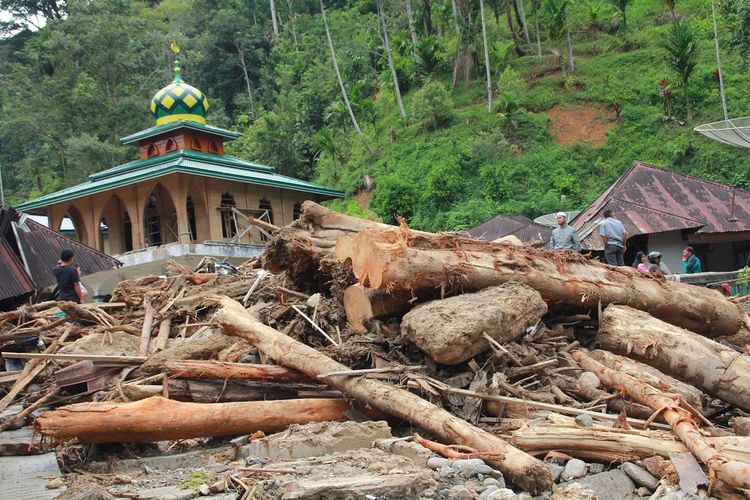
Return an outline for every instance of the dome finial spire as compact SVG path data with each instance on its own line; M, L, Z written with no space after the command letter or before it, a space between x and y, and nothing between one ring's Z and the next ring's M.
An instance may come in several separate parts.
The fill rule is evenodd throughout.
M181 64L179 56L180 50L181 50L178 44L174 40L170 45L171 51L175 54L174 63L174 67L175 75L174 82L183 82L181 75Z

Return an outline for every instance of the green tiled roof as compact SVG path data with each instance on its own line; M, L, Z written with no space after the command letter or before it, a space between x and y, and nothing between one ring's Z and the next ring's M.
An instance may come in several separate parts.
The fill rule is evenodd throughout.
M185 128L205 132L225 138L227 140L233 140L238 138L242 135L239 133L213 126L190 121L179 121L163 125L154 126L123 138L120 140L125 144L132 144L144 139L152 137L181 128Z
M305 181L275 173L271 167L249 162L232 156L208 154L189 150L181 150L145 160L138 160L101 172L89 175L89 181L46 195L19 205L15 208L20 211L26 211L44 207L57 203L94 194L173 173L183 173L263 186L268 186L317 195L325 199L340 198L344 196L343 192Z

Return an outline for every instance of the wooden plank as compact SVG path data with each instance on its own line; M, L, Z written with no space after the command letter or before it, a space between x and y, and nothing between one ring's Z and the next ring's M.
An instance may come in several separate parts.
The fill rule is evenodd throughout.
M0 355L6 359L32 359L55 360L75 360L73 361L89 360L95 362L103 362L115 364L139 364L145 362L148 358L144 356L116 356L98 355L76 354L56 354L34 353L24 353L2 352Z
M13 371L11 372L0 372L0 384L5 384L14 382L20 377L21 371Z

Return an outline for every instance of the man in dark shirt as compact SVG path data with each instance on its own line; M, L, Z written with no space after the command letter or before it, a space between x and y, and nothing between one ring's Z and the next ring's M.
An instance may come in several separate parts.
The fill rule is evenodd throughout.
M57 280L59 300L80 303L84 303L84 296L81 288L79 272L77 267L73 262L74 255L72 250L68 249L64 249L61 253L60 259L57 267L52 270Z

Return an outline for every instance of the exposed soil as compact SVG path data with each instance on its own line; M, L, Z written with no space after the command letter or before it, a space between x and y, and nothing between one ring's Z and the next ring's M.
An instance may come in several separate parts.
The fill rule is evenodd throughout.
M372 197L373 191L366 189L360 189L352 198L358 203L366 210L370 210L370 201Z
M586 142L593 147L601 147L606 141L606 132L616 125L616 115L613 111L587 103L583 103L572 107L562 107L558 105L553 106L547 113L550 120L548 129L556 143L563 145L570 145L580 142Z

